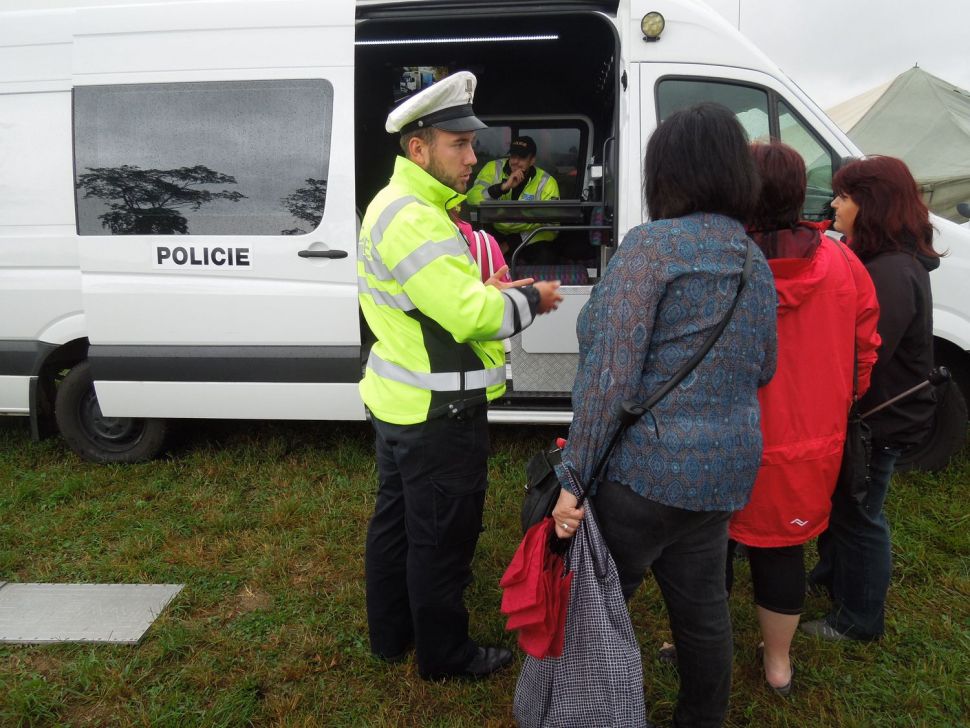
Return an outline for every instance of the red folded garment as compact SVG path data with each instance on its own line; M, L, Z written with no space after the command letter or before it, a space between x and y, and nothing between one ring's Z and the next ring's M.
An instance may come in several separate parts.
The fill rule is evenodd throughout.
M555 522L548 517L527 532L500 584L504 590L501 612L509 615L506 630L519 630L519 645L527 653L539 659L547 657L560 657L562 653L565 622L572 572L563 576L564 566L562 557L551 550L550 539L554 537Z

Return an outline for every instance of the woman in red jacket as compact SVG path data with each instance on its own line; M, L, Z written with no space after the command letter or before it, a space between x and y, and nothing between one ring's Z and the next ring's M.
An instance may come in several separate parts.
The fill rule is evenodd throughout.
M747 544L754 593L763 639L763 662L767 684L782 697L790 694L793 673L789 651L805 600L806 579L803 544L821 533L828 524L832 496L840 466L853 385L853 356L857 362L858 394L866 392L880 340L877 330L879 308L873 283L861 262L848 248L822 234L820 226L798 221L806 193L806 171L803 159L793 148L776 141L752 147L764 184L755 216L748 224L749 234L763 251L774 275L778 299L778 364L775 378L759 391L764 449L759 473L748 505L733 516L728 529L733 543ZM730 589L731 561L729 552L728 577Z

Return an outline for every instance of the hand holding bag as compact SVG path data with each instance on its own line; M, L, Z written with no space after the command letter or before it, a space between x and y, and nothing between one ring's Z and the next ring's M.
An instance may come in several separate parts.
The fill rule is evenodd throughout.
M632 728L646 725L641 654L613 560L598 528L594 506L590 502L585 516L568 546L568 570L572 579L565 618L562 657L526 657L516 686L513 709L516 721L521 728L575 728L579 726Z
M554 468L561 463L562 448L565 444L565 439L557 438L548 448L534 455L526 465L526 473L527 477L526 492L521 511L522 530L524 534L533 526L550 516L559 496L561 487Z

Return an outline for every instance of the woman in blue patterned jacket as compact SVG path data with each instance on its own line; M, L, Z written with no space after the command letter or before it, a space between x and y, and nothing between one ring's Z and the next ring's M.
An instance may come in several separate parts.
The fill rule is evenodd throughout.
M731 322L697 369L624 434L608 465L607 476L591 500L617 567L624 595L629 600L651 568L663 595L678 652L681 685L674 725L717 726L725 719L731 683L732 639L724 576L729 517L747 503L759 466L762 450L757 389L770 381L776 364L776 297L772 274L762 254L755 248L754 267ZM574 477L586 482L616 427L618 406L623 400L643 401L675 374L694 353L729 309L738 286L748 242L742 223L758 199L758 175L743 128L730 110L715 104L703 104L673 113L661 124L648 143L644 165L644 196L652 221L629 231L578 319L580 362L573 393L574 418L559 474L564 489L553 513L561 539L571 536L585 511L576 508Z

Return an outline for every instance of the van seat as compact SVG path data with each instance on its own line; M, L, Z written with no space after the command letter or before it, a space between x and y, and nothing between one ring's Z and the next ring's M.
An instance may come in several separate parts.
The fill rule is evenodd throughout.
M527 264L517 266L516 275L520 278L533 278L537 281L543 280L547 281L556 280L561 281L562 285L576 286L589 285L589 279L586 265L578 263L541 265Z

